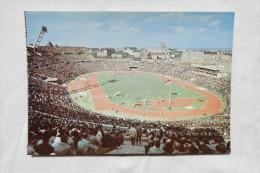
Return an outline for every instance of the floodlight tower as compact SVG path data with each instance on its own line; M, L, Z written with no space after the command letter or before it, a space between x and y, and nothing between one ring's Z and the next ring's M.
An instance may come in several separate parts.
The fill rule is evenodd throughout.
M165 59L167 60L171 60L170 53L169 55L169 50L167 49L166 44L167 43L163 42L161 44L161 48L162 48L165 55Z
M47 33L47 27L46 26L42 26L40 33L38 37L34 46L34 50L37 49L40 44L44 34Z

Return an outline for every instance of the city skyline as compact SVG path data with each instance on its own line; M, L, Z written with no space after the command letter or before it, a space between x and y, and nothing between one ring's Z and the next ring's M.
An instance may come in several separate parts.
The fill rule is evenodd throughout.
M150 48L159 48L161 42L166 42L168 48L190 48L213 49L232 49L233 35L234 13L230 12L155 12L26 12L27 44L34 44L42 26L47 26L49 32L43 38L41 45L45 45L50 41L61 46L79 46L95 48L108 47L118 48L127 47Z

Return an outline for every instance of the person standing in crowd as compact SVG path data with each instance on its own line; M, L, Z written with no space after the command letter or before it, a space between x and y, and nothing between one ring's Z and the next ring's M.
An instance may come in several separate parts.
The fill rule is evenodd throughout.
M159 140L161 140L164 135L165 130L163 129L165 128L161 127L160 130Z
M133 145L135 145L135 141L137 136L137 131L135 127L134 129L134 124L132 124L132 126L129 130L130 138L132 146Z
M119 131L119 135L118 136L120 143L121 146L124 142L124 134L123 136L122 131Z
M140 146L141 146L141 142L142 132L142 126L138 123L136 128L137 132L136 143L138 146L138 141Z
M112 140L113 140L109 132L107 131L103 132L105 133L103 137L102 138L102 147L107 148L112 148Z
M100 147L101 145L102 147L102 135L103 137L101 130L102 129L99 129L96 135L96 139Z

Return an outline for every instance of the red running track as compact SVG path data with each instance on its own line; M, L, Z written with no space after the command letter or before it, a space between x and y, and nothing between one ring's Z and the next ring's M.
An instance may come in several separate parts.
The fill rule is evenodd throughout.
M200 89L196 86L174 78L165 77L165 76L161 74L149 73L155 76L169 80L169 79L174 83L182 86L196 92L201 94L206 97L206 101L205 105L199 108L194 108L190 110L169 111L162 109L162 105L153 103L158 110L157 111L145 110L140 110L142 109L128 107L116 104L107 99L102 90L96 77L97 73L89 73L88 76L88 81L86 85L96 85L97 87L91 89L91 91L96 111L111 110L117 110L118 112L140 116L151 117L160 117L167 118L171 120L175 120L179 117L192 117L199 116L205 114L212 114L212 115L216 114L221 113L220 108L222 105L222 101L216 96L206 91ZM186 106L190 105L189 100L185 99L176 99L174 102L179 105ZM118 71L114 73L119 73ZM81 86L86 87L88 86ZM124 73L126 72L121 72Z

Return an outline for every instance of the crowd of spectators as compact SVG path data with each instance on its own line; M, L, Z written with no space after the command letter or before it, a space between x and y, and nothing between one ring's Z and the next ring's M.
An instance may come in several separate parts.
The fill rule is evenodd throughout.
M229 136L230 126L229 105L223 114L216 115L195 120L171 121L152 121L112 117L106 116L95 112L87 111L75 105L70 99L65 87L62 86L79 75L90 72L101 71L125 71L129 70L129 66L139 66L140 70L165 74L170 75L188 82L192 82L200 86L213 90L222 94L224 98L228 101L230 96L230 79L219 79L208 77L199 76L191 72L193 67L186 65L175 65L167 63L163 61L155 62L130 62L115 60L106 60L86 61L78 62L65 60L63 56L57 55L43 54L43 56L34 55L33 57L28 58L29 108L29 137L28 154L43 155L55 154L56 155L71 155L102 154L110 150L119 148L124 142L124 136L129 136L133 145L136 144L142 145L142 136L148 137L147 143L144 148L145 153L151 154L162 153L167 154L188 153L192 154L201 153L228 153L230 150L230 143L226 143L223 137ZM58 78L58 83L49 83L44 80L48 77ZM65 48L67 50L72 50Z
M193 129L176 125L172 126L159 126L160 128L156 128L155 123L150 122L150 126L145 123L134 123L130 120L124 120L131 126L126 129L114 125L109 127L104 124L87 122L85 118L61 117L37 111L31 110L29 112L29 137L28 154L35 155L78 155L103 154L114 149L120 149L120 146L124 144L124 136L129 135L132 145L139 145L144 147L144 154L207 154L226 153L230 152L230 142L225 142L224 138L216 130L208 128L193 128ZM142 140L144 144L142 146Z
M84 47L79 47L63 46L56 46L58 45L54 46L53 45L51 46L40 46L38 47L38 51L47 53L51 53L55 55L62 54L80 54L87 53L88 51L88 49Z
M65 61L91 61L95 60L93 56L91 54L87 53L83 54L67 54L61 55L63 59L64 58Z
M171 130L162 127L158 130L153 130L148 132L148 131L142 128L142 125L138 124L135 126L133 123L129 131L130 135L131 144L133 145L138 144L138 140L139 142L143 135L147 137L147 142L144 146L145 154L217 154L222 153L222 154L230 152L230 142L226 142L222 136L214 129L204 128L203 129L199 128L190 129L186 127L182 127L178 126L172 127Z
M116 128L102 128L102 124L92 123L86 122L83 117L79 118L73 117L69 117L57 116L30 109L29 112L29 137L28 154L33 155L77 155L98 154L102 154L110 150L118 148L123 144L124 140L123 131L116 130Z
M222 154L230 152L230 142L225 142L224 138L218 135L218 133L211 129L195 129L193 130L187 129L179 131L175 128L174 132L166 132L161 135L163 136L157 135L157 136L152 132L148 137L148 142L145 146L145 153L150 154L215 154L222 153Z

